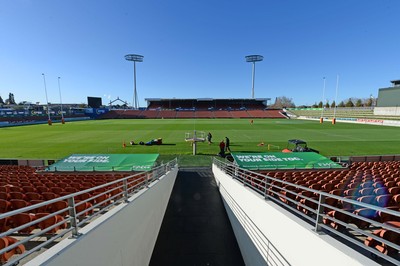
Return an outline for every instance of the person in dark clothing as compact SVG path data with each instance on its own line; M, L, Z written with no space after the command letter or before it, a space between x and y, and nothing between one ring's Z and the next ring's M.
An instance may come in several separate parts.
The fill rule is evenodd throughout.
M207 135L207 140L210 145L212 142L212 135L209 131Z
M230 141L228 137L225 137L225 152L229 152L227 151L231 152L230 147Z

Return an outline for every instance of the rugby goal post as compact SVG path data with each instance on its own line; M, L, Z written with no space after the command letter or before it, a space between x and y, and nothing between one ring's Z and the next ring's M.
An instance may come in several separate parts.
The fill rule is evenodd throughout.
M185 133L185 141L187 142L191 142L191 144L193 148L193 155L196 155L197 149L197 142L203 142L206 140L205 137L205 132L203 131L198 131L194 130L193 132L189 132Z

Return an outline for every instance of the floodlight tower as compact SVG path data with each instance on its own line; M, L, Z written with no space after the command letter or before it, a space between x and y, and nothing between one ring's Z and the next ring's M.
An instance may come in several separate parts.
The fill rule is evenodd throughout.
M250 62L253 63L252 72L252 97L254 100L254 91L255 73L255 63L263 60L263 56L259 55L247 55L249 56L245 56L246 62Z
M132 106L136 109L138 109L138 103L136 85L136 62L143 62L143 60L144 56L136 54L129 54L124 56L127 61L133 61L134 63L134 90L133 101Z
M60 100L61 116L61 123L64 124L65 124L65 121L63 113L62 99L61 94L60 81L60 77L58 77L58 82L59 94Z
M42 73L44 84L45 93L46 97L47 106L48 120L48 125L52 125L52 123L50 115L49 101L48 100L47 89L45 75L46 74Z

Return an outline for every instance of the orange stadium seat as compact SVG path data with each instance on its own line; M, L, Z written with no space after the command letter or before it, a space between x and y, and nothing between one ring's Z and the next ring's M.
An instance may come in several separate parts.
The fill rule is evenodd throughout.
M68 207L68 203L65 201L58 201L51 204L50 203L50 208L51 212L54 212L66 209L65 211L60 213L59 215L64 216L64 217L68 215L69 215Z
M9 200L10 198L10 194L7 192L5 192L1 191L0 194L0 199Z
M24 200L20 199L11 199L10 201L12 209L14 210L26 207L30 205L30 203Z
M9 211L11 208L11 203L9 201L2 199L0 199L0 213L4 213Z
M398 250L390 245L390 244L383 243L376 240L371 237L368 237L364 242L364 244L370 247L376 248L379 252L390 255L394 255L394 254L398 253ZM395 244L400 245L400 234L397 233L388 229L380 229L373 231L373 234L382 238L390 242ZM400 222L394 221L390 221L385 223L386 224L393 227L400 228Z
M35 220L35 215L31 213L32 214L24 213L20 213L15 215L11 217L13 227L15 228L26 224ZM32 226L28 226L17 231L20 233L23 234L29 234L37 227L34 225L30 225Z
M23 244L21 244L16 247L8 251L1 254L0 255L0 260L2 264L4 264L15 254L21 254L25 252L25 248ZM17 239L14 238L9 236L4 237L0 238L0 249L3 249L13 244L17 243Z
M37 186L36 188L39 193L43 193L48 192L50 191L48 187L41 185L43 186Z
M62 192L64 192L64 189L61 187L51 187L50 190L52 192L59 196L61 193Z
M31 201L34 200L40 200L42 199L42 195L38 193L34 192L29 192L25 193L27 200Z
M60 222L64 221L64 220L61 215L57 215L50 217L38 223L38 227L42 230L44 230ZM66 223L62 223L61 225L56 226L47 232L47 234L53 234L57 233L58 230L64 229L67 227ZM50 214L51 213L40 213L36 214L36 219L42 218Z
M391 195L395 195L400 193L400 187L392 187L388 189L388 190Z
M24 193L20 192L11 192L9 193L10 195L10 199L26 199L26 197Z
M49 209L49 205L44 205L46 206L39 207L30 211L33 213L36 213L45 212ZM45 200L32 200L30 201L31 205L33 205L45 202Z
M23 191L23 189L18 185L19 186L12 185L14 186L9 186L9 189L10 193L14 192L18 192L22 193Z
M81 219L90 214L94 212L93 209L89 210L93 205L91 203L87 202L82 202L78 200L75 202L76 206L75 209L76 213L80 219Z
M49 200L54 199L58 197L58 195L52 192L43 192L42 195L45 200Z

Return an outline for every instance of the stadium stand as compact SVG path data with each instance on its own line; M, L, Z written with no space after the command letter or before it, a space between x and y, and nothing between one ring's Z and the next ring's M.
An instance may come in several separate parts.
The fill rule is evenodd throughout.
M27 166L0 165L0 177L1 183L0 190L3 195L4 199L0 199L0 254L1 262L13 264L19 261L25 254L28 249L27 255L39 250L46 245L64 236L78 233L76 230L114 206L125 200L130 196L148 185L176 165L176 161L172 161L154 169L155 172L140 173L126 172L75 172L71 173L53 172L37 172L35 168ZM24 189L31 191L25 194L17 191L24 191ZM49 191L56 188L58 193ZM22 257L17 257L13 255L21 255ZM32 240L32 244L26 245Z
M176 118L195 118L195 116L196 116L194 111L191 111L181 110L176 112Z
M329 231L357 245L357 248L364 249L397 265L399 264L400 237L400 186L400 161L366 161L362 162L353 162L347 170L313 170L261 171L253 172L241 169L218 162L225 171L245 185L273 200L287 208L294 209L299 216L312 223L316 223L316 229Z
M281 110L272 109L262 110L196 110L164 110L112 110L100 116L99 119L125 119L148 118L167 118L171 119L178 118L286 118L286 116L282 115Z
M177 114L178 113L174 110L161 110L159 113L159 118L164 118L171 119L176 118Z
M195 118L288 118L284 114L281 109L267 109L265 104L268 99L146 99L148 102L148 107L144 110L131 110L125 109L123 110L111 109L107 112L98 116L98 119L149 118L167 118L171 119L176 118L184 118L188 119Z
M230 111L218 110L219 111L214 111L214 116L218 118L232 118L231 112Z
M232 118L249 118L249 115L247 111L245 110L234 110L236 111L231 111Z
M210 119L211 118L215 118L214 113L213 111L197 111L195 112L196 118L206 118Z
M140 115L141 118L148 118L152 119L159 118L159 116L160 110L143 110Z
M271 99L268 98L264 99L213 99L209 98L205 99L169 99L152 98L148 99L144 99L148 102L147 109L158 109L181 110L189 109L194 110L230 110L253 109L266 109L266 102Z

